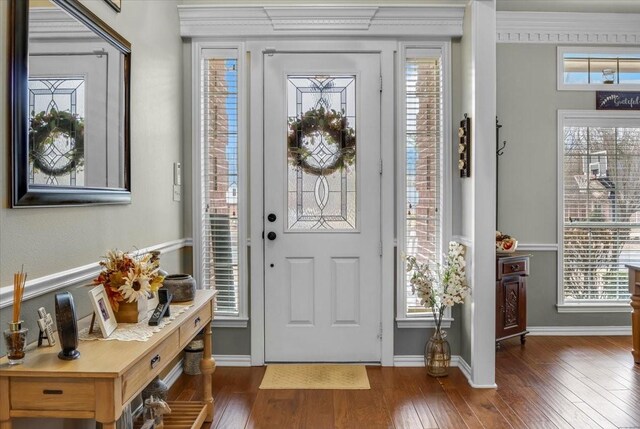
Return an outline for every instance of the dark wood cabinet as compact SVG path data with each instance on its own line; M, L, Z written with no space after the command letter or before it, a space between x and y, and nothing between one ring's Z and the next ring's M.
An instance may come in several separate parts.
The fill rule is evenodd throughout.
M511 254L507 255L498 255L496 259L496 341L499 348L499 341L520 335L521 344L525 344L525 337L527 333L526 302L526 282L529 272L530 255L521 254Z

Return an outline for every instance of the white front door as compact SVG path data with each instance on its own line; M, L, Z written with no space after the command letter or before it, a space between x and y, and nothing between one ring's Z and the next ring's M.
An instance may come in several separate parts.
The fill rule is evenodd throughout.
M378 362L381 358L381 332L380 118L380 55L371 53L276 53L264 55L264 136L265 324L265 360L269 362L306 361L329 362Z

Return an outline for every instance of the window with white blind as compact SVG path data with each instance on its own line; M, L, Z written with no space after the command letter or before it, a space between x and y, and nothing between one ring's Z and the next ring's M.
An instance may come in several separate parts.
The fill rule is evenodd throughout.
M413 255L421 262L438 263L442 260L443 214L444 210L443 195L444 176L449 169L444 161L445 121L445 86L446 78L444 47L435 48L408 48L404 50L402 93L403 118L401 138L402 146L399 156L402 161L398 172L401 178L398 194L402 211L398 213L399 224L398 241L399 250L398 303L397 319L399 325L412 326L406 320L426 319L431 317L431 313L421 305L418 297L411 292L410 277L405 271L404 255Z
M561 250L559 254L559 306L578 307L602 306L602 311L620 306L628 311L628 271L624 264L640 264L640 151L640 113L619 112L559 111L559 172L562 176L560 193Z
M199 190L199 208L198 221L199 237L198 262L201 286L205 288L215 288L218 292L215 304L216 319L246 320L246 300L244 270L240 269L244 262L244 253L240 245L243 234L240 215L244 196L242 191L240 169L241 142L239 138L239 68L238 49L202 49L200 53L199 102L200 117Z

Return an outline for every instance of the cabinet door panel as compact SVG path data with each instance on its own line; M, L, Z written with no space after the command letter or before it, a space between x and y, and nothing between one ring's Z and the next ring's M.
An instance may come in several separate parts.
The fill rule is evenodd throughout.
M526 323L526 305L524 287L524 278L520 276L505 277L498 284L497 296L498 308L496 338L500 338L518 333L524 330Z

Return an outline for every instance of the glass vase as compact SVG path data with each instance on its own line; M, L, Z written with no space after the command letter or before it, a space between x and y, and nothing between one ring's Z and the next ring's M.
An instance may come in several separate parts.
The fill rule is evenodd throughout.
M436 329L433 335L426 344L424 355L427 372L430 376L437 377L447 376L451 358L450 346L446 338L446 332L441 329Z
M9 329L5 330L4 334L7 350L7 357L9 365L14 365L23 363L25 355L25 350L27 343L28 328L21 326L25 321L19 321L17 322L9 322Z

